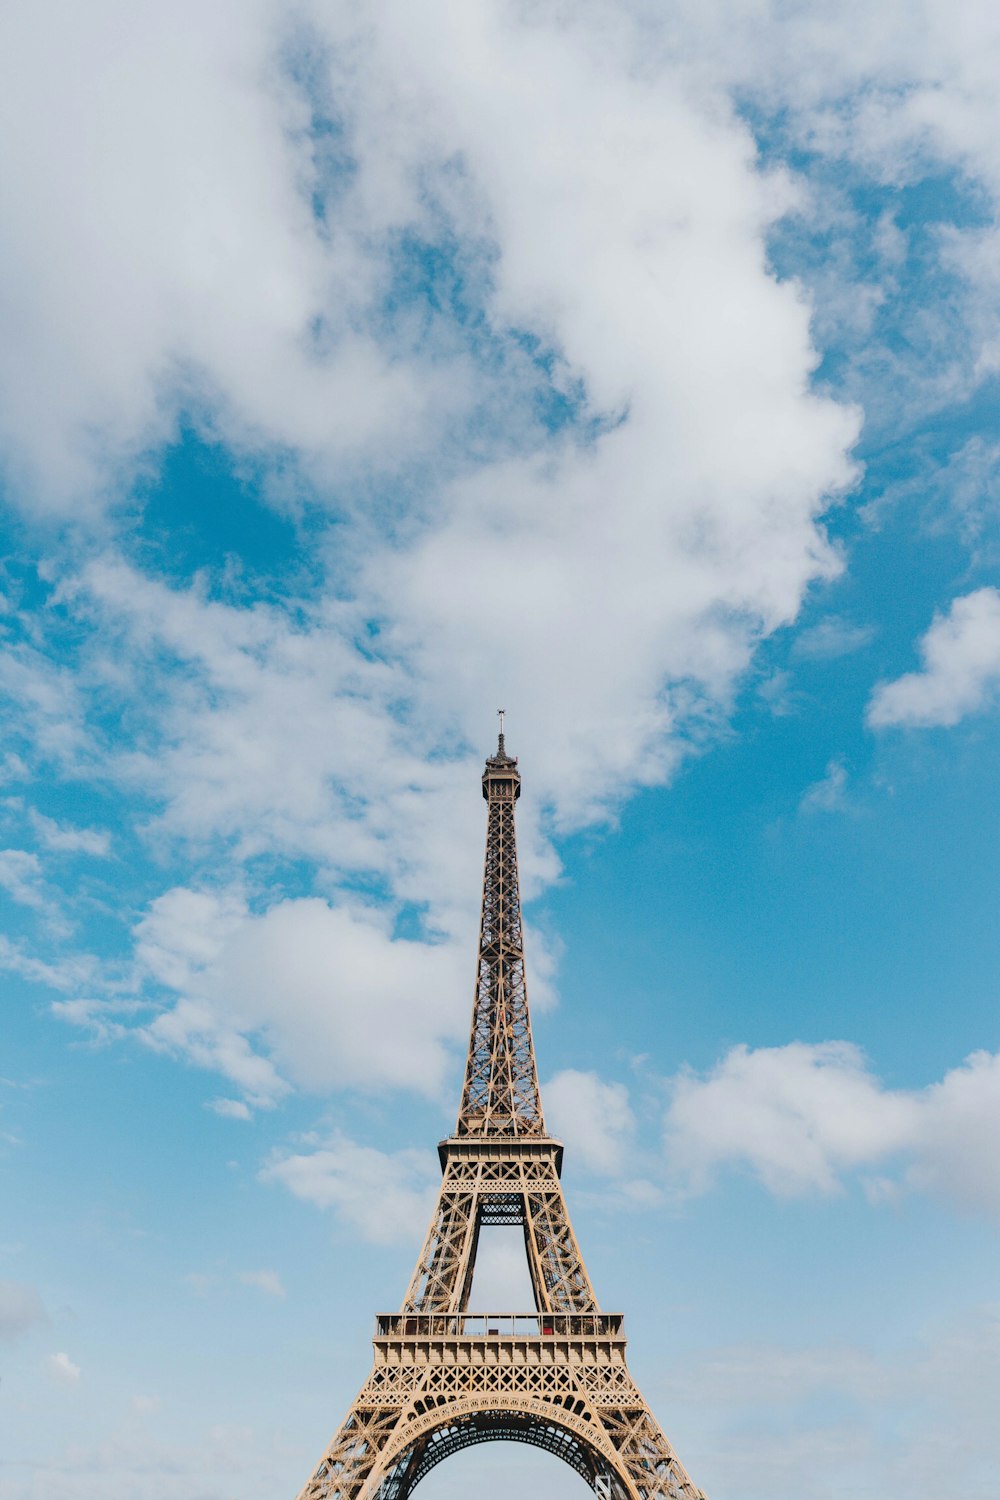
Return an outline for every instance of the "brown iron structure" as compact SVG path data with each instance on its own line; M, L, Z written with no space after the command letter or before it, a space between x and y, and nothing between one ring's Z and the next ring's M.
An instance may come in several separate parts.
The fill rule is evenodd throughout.
M497 753L487 759L482 781L488 820L476 991L465 1080L455 1134L438 1145L443 1177L438 1201L400 1313L377 1316L373 1369L298 1500L404 1500L434 1465L467 1446L497 1439L533 1444L564 1459L606 1500L706 1500L684 1470L628 1372L621 1315L601 1312L572 1228L560 1182L564 1146L545 1131L528 1010L515 834L515 804L521 792L517 761L505 752L502 716ZM521 1226L535 1300L534 1312L475 1316L467 1311L480 1231L483 1225Z

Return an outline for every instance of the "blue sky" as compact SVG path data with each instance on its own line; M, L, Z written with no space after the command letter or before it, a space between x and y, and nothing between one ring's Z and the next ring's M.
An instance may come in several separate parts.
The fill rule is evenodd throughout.
M434 1197L437 1141L454 1121L471 997L484 820L477 776L502 703L524 780L519 829L529 928L529 985L547 1121L567 1142L565 1185L602 1305L626 1313L633 1369L686 1465L713 1500L995 1496L1000 1463L998 876L1000 204L1000 22L981 3L648 5L378 4L364 18L339 0L68 7L45 1L7 20L0 55L0 487L2 503L0 951L4 1020L0 1061L0 1500L256 1500L297 1491L367 1371L373 1315L400 1302ZM433 1471L427 1500L526 1485L569 1496L581 1482L547 1456L490 1444ZM484 1249L478 1302L524 1300L518 1252L499 1230Z

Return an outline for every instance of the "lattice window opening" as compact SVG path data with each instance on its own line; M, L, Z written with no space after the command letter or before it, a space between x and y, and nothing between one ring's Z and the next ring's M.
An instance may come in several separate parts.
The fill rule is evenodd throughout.
M485 1219L480 1228L467 1311L474 1314L483 1314L503 1309L530 1309L535 1307L536 1300L529 1269L523 1230L523 1202L517 1197L517 1218Z

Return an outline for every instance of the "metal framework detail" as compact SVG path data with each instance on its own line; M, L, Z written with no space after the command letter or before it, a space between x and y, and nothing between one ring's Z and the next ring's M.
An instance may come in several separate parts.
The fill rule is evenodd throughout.
M468 1060L455 1135L439 1143L443 1184L402 1308L377 1317L373 1369L298 1500L405 1500L434 1466L462 1448L500 1439L531 1444L562 1458L605 1500L705 1500L680 1463L628 1372L621 1315L601 1312L572 1228L560 1181L563 1145L545 1133L532 1038L525 976L514 818L521 783L516 760L506 754L502 730L496 755L488 758L482 781L488 819L477 974ZM480 1229L499 1224L521 1227L535 1301L533 1312L470 1315L468 1307Z

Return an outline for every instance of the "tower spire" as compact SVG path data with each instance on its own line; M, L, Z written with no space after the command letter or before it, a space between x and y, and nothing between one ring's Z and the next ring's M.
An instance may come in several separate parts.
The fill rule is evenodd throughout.
M474 1135L543 1136L544 1128L529 1014L524 962L514 810L522 786L516 759L507 755L504 743L502 710L497 754L486 759L482 780L483 795L488 805L487 830L476 983L467 1067L455 1136Z

